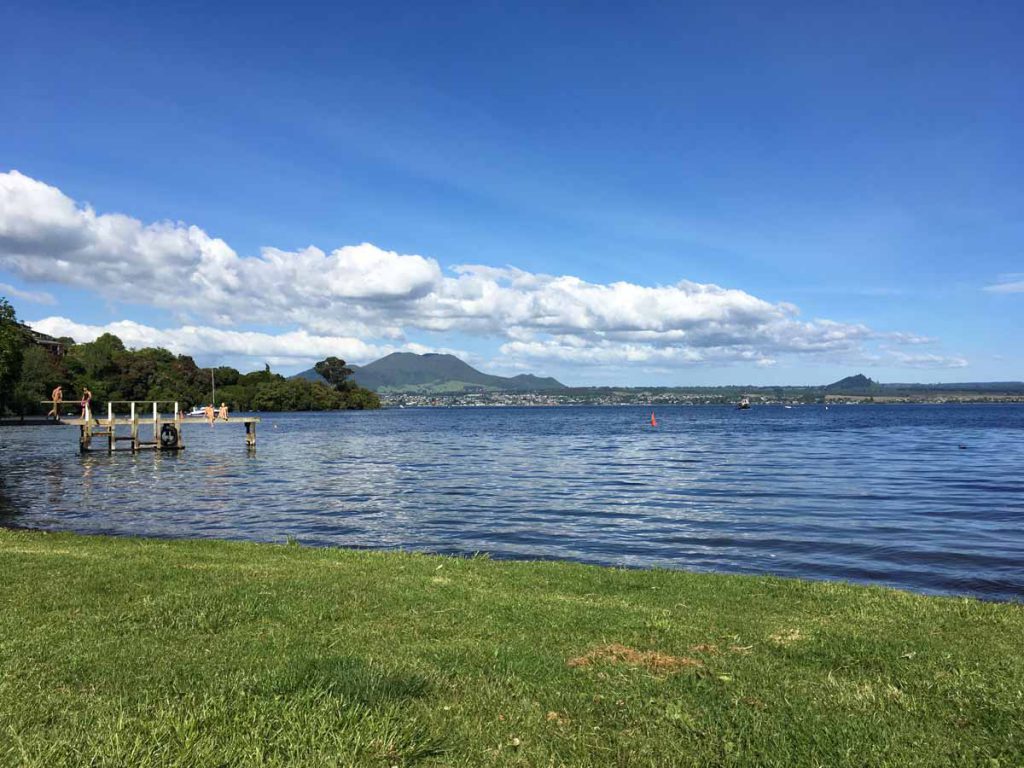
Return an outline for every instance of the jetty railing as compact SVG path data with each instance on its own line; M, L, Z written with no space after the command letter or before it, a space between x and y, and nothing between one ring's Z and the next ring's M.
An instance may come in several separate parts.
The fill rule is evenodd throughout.
M82 410L81 415L73 418L59 417L60 424L80 427L80 451L94 450L91 443L97 438L106 438L106 450L111 453L118 449L118 443L129 443L131 452L145 450L183 450L185 446L183 428L187 424L242 423L245 428L245 445L252 450L256 443L256 426L260 421L259 417L246 416L242 417L221 416L219 410L213 409L212 416L204 415L195 417L187 416L180 410L178 401L153 401L115 400L106 402L105 418L98 416L93 410L91 403L77 404ZM57 411L63 405L77 405L72 401L42 401L43 403L57 406ZM140 428L152 427L152 439L143 439ZM160 410L162 405L171 405L174 409L169 417ZM125 406L129 408L116 410L127 411L126 417L119 416L115 411L115 406ZM128 434L118 434L118 427L128 427Z

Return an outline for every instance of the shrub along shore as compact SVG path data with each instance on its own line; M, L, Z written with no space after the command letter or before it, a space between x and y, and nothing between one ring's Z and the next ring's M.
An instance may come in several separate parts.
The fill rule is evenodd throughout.
M0 530L0 765L466 765L581 766L1022 765L1024 756L1024 605L922 596L888 589L771 578L612 569L567 563L519 562L213 541L166 541Z

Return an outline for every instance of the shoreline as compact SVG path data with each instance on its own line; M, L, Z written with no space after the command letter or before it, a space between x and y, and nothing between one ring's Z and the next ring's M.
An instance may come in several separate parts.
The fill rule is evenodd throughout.
M289 546L304 549L347 552L360 552L460 559L483 559L498 563L549 563L630 572L654 572L677 573L708 577L764 578L808 584L832 584L854 588L890 590L918 597L961 600L974 600L985 603L1024 606L1024 594L1009 599L939 590L926 591L877 582L827 578L814 578L784 575L768 571L747 573L718 570L700 570L650 565L611 564L593 560L502 555L485 551L469 552L444 552L399 548L385 548L369 546L354 546L305 544L290 535L286 542L237 538L211 537L186 537L170 535L101 532L87 533L68 530L51 530L29 525L23 525L0 518L0 531L25 532L48 536L65 536L134 541L190 543L207 542L248 545L260 547Z
M1013 766L1024 758L1020 692L1024 687L1023 606L836 583L660 570L616 569L563 562L517 561L221 541L123 538L2 529L0 559L8 590L0 625L0 706L18 739L0 744L0 764L202 764L533 765L951 765L995 761Z

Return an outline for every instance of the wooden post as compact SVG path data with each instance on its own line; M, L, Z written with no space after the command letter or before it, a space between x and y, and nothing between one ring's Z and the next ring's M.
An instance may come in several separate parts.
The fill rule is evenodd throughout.
M113 406L112 402L108 401L108 453L112 453L116 447L116 433L114 421Z
M139 449L138 442L138 423L136 413L136 404L134 400L130 404L131 434L131 441L132 451L135 452Z
M181 416L178 402L174 402L175 414L175 422L178 433L178 446L179 450L184 449L184 432L183 428L184 422Z
M84 418L84 423L81 428L80 441L80 449L84 452L90 450L91 438L91 408L88 404L83 408Z
M159 421L158 404L155 400L153 403L153 438L156 444L159 445Z
M256 422L245 422L246 442L247 447L251 449L256 447Z

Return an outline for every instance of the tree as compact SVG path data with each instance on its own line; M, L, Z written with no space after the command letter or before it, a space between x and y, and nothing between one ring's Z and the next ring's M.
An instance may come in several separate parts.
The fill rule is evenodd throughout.
M345 361L336 357L329 357L315 364L314 369L319 375L326 379L329 384L336 389L341 389L348 378L353 373L352 369L348 368Z
M356 387L352 390L345 393L345 399L344 408L351 410L380 409L381 405L380 400L377 394L371 390L360 387Z
M64 386L66 402L77 399L85 386L92 392L94 403L120 400L176 402L183 408L210 402L211 373L216 376L218 400L228 403L233 410L291 411L296 410L315 411L380 407L376 395L346 379L352 373L341 359L330 358L324 362L338 386L301 379L286 379L268 368L244 374L231 367L199 368L191 357L172 353L162 348L127 349L119 337L106 333L94 341L81 344L66 339L66 356L56 358L46 349L32 343L30 338L16 322L13 308L0 298L0 412L11 410L24 414L45 412L49 408L41 405L56 384Z
M24 333L17 323L15 310L5 298L0 297L0 414L2 414L13 397L15 388L20 378L21 374L23 356L26 339Z
M92 342L74 345L68 350L65 362L76 386L75 393L80 393L82 387L88 387L92 393L94 402L126 399L120 389L123 382L120 378L120 374L133 353L127 352L122 341L116 335L105 333Z
M338 404L331 407L352 410L375 409L380 407L380 400L376 393L370 390L359 386L349 378L353 373L352 369L348 367L345 361L335 357L329 357L315 364L314 370L329 383L340 397Z
M64 387L70 395L70 389L68 375L60 360L43 347L29 343L24 349L21 376L14 390L15 394L13 401L14 409L21 415L46 413L51 407L41 402L48 400L53 389L58 384Z
M229 366L220 366L213 369L214 376L218 387L224 387L234 385L238 383L240 375L239 371Z

